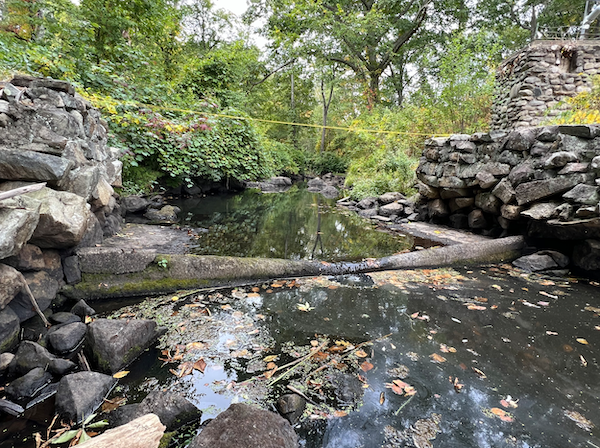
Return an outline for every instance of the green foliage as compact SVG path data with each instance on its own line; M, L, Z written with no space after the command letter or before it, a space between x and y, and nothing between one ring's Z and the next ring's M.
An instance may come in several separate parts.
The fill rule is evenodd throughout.
M299 174L304 170L305 162L305 157L303 152L296 149L291 145L286 143L280 142L262 137L261 142L265 149L266 157L274 175L292 175Z
M325 152L321 153L318 153L308 157L306 161L307 169L311 172L318 175L329 173L345 173L349 165L349 158L346 156L338 154L334 152Z
M559 105L569 104L569 109L561 111L559 115L552 119L548 120L548 124L556 125L569 124L596 124L600 123L600 76L597 75L592 78L592 90L581 92L575 96L567 99Z

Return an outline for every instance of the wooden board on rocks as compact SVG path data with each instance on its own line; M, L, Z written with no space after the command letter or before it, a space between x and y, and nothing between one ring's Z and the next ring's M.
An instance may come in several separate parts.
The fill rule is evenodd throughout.
M78 446L86 448L158 448L161 439L164 434L165 427L155 414L147 414L134 420L127 424L111 429L96 437Z

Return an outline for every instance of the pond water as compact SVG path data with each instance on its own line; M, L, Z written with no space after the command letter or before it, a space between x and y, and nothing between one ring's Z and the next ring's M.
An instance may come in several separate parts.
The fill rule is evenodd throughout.
M258 402L269 409L288 384L302 391L313 401L295 427L303 447L521 447L600 447L600 347L600 321L598 304L599 284L526 275L507 266L470 270L440 270L380 272L368 275L302 279L218 292L193 294L174 303L169 297L118 312L152 315L172 327L159 347L170 352L150 352L134 366L118 393L139 398L159 384L183 392L204 411L203 420L214 417L234 401ZM207 370L177 378L177 362L164 364L156 359L180 350L186 360L205 359ZM293 368L282 366L297 359L304 360ZM318 344L318 354L305 359L311 352Z
M256 190L247 190L241 194L228 196L211 196L199 199L185 199L170 202L183 210L180 214L183 225L204 229L198 233L198 247L194 249L194 253L205 255L223 255L247 257L263 257L293 259L317 259L331 261L359 261L366 257L378 258L412 248L414 240L409 236L400 236L375 230L374 226L366 220L355 215L336 208L334 200L327 200L320 195L295 186L284 194L263 194Z

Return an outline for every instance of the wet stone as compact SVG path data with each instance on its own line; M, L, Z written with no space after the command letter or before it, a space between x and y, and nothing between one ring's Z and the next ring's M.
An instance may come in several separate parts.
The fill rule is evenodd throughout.
M287 420L293 425L303 413L306 406L306 400L298 394L285 394L278 399L276 405L277 409L283 417Z
M90 306L82 299L77 302L71 309L71 313L72 313L78 316L82 319L83 319L87 316L92 316L96 314L96 311Z
M60 324L68 324L76 322L81 322L81 318L73 313L65 312L57 312L49 316L48 320L53 324L59 325Z
M102 404L104 399L116 383L116 380L110 376L95 372L87 371L83 371L64 376L60 381L56 395L55 404L57 413L63 418L75 422L80 422L86 418L91 414Z
M47 336L47 339L54 352L58 354L70 353L80 346L86 334L87 326L81 322L74 322L61 326L57 330L50 329Z
M540 254L535 254L525 256L513 261L513 265L528 272L535 272L553 269L560 267L558 265L550 255Z
M5 389L6 394L12 399L16 401L33 398L42 388L52 380L52 375L40 367L39 367L32 370L23 376L12 381Z

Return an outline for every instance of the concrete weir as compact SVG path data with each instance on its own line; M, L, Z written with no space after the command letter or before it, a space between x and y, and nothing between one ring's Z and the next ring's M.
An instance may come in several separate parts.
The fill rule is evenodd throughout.
M398 269L433 268L448 266L459 266L510 261L518 257L524 245L524 238L519 236L439 247L395 255L384 258L353 263L330 263L318 261L303 261L279 259L249 258L179 254L157 254L147 250L125 249L110 247L86 248L78 251L79 264L82 274L82 282L62 289L65 295L75 298L97 299L127 297L167 293L183 289L236 285L275 278L323 275L336 275Z

